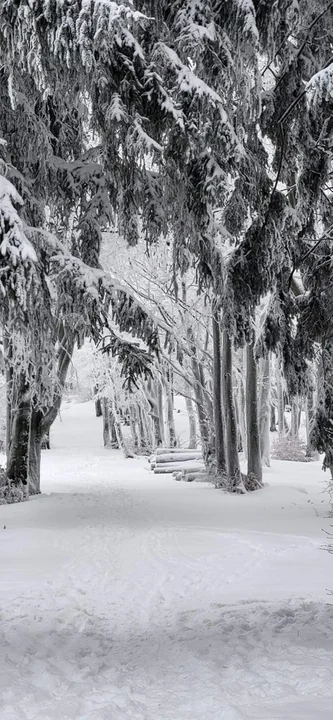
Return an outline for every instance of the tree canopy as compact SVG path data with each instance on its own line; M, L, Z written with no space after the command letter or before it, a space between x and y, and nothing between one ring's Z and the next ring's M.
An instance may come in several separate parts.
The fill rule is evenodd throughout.
M150 353L159 353L159 319L99 265L102 233L113 225L131 247L143 237L147 244L172 241L174 290L178 293L182 275L193 265L197 273L198 289L213 294L218 320L238 346L251 341L255 311L263 297L271 296L256 353L280 352L291 392L300 393L307 384L308 363L319 343L322 355L324 384L314 441L330 453L332 316L329 289L331 283L333 82L332 35L333 2L318 0L230 0L136 1L80 0L3 0L0 10L1 101L0 106L0 210L1 254L0 259L1 319L10 342L10 354L30 390L30 401L46 417L59 396L59 380L76 343L88 335L98 341L109 326L108 350L120 357L129 386L141 373L149 373ZM122 337L121 331L138 336L146 344L146 351ZM117 335L109 320L110 312L121 333Z

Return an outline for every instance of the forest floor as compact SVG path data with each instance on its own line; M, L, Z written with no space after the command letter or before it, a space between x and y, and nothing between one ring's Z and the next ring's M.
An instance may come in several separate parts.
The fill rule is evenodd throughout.
M265 489L245 496L228 496L204 483L175 483L170 476L155 476L148 472L146 459L124 460L119 452L102 448L101 420L94 417L91 403L66 405L52 435L53 449L43 452L43 495L20 505L0 506L0 719L10 720L331 720L333 712L333 606L330 591L333 587L333 557L322 549L331 526L328 495L323 492L327 480L318 463L303 464L275 462L265 474Z

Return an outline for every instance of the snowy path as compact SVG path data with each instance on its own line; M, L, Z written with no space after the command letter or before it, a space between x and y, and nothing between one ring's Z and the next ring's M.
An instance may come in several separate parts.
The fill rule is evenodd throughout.
M63 409L63 422L54 427L52 451L43 454L43 489L46 494L20 506L0 507L0 624L0 720L331 720L333 713L333 608L326 588L333 588L333 557L318 548L326 541L322 529L330 530L327 496L322 495L323 477L317 464L303 465L276 463L266 476L269 486L259 493L243 497L228 497L207 485L179 483L147 473L144 460L124 460L119 453L102 449L100 421L93 416L90 404Z

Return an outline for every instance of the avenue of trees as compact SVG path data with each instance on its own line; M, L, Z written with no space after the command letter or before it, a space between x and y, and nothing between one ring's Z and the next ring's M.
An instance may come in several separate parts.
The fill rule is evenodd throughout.
M104 415L105 443L139 453L149 453L159 445L176 446L173 413L173 393L184 395L190 420L192 447L199 441L208 476L226 490L241 492L262 486L262 463L269 463L269 430L277 423L280 436L298 437L301 410L307 417L307 453L324 453L324 467L333 471L333 165L333 2L326 0L108 0L2 0L0 7L0 322L2 338L7 468L2 482L31 494L40 491L41 444L58 414L74 351L88 339L94 344L95 396ZM239 450L247 452L247 474L240 473ZM287 396L291 406L290 427L285 429L284 406ZM133 442L129 449L123 433L124 420L131 428ZM166 414L167 438L161 418Z

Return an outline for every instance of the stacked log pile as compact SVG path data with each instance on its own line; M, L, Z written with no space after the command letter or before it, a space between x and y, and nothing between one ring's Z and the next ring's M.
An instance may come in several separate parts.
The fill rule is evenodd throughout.
M188 482L198 479L204 475L205 468L201 451L181 449L179 448L158 448L153 456L149 460L151 468L155 474L171 474L177 480L184 480Z

